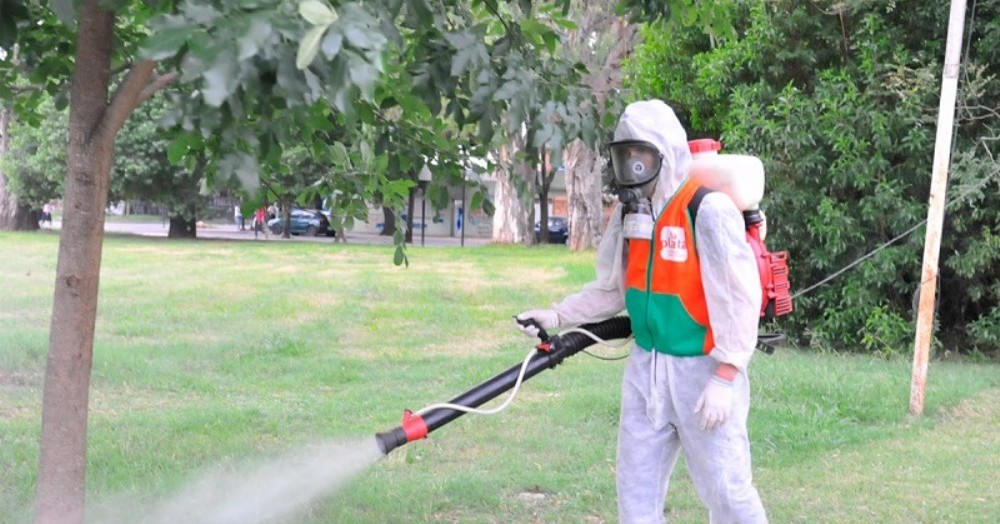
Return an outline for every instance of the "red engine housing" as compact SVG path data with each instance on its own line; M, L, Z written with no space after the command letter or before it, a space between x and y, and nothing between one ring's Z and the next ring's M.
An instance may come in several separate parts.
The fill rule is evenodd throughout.
M760 237L760 230L763 222L760 222L747 226L747 240L753 251L758 267L760 277L762 293L762 301L760 316L766 320L770 320L793 312L793 303L790 291L789 271L787 261L787 251L770 253Z

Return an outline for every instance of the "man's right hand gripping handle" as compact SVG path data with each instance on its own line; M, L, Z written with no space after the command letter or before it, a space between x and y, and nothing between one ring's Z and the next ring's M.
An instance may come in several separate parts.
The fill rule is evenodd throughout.
M559 318L556 311L549 309L540 309L536 310L529 310L514 316L517 327L522 333L531 338L537 337L545 341L549 338L545 330L559 327Z

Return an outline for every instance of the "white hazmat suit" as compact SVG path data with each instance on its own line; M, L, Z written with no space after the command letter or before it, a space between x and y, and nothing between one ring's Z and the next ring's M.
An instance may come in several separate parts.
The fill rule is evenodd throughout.
M620 520L624 524L665 522L664 505L669 479L680 450L684 450L688 468L701 501L708 508L711 523L760 523L768 521L752 479L746 422L749 406L747 367L755 348L762 295L756 263L746 239L743 217L731 199L722 192L710 192L703 199L698 209L694 230L706 304L715 345L706 356L672 356L635 345L631 351L623 378L616 476ZM519 319L533 319L544 328L599 322L619 313L625 308L625 271L629 249L622 233L621 205L614 210L599 248L595 280L548 310L531 310L518 315ZM626 108L615 131L615 140L642 140L656 145L663 157L651 203L654 216L659 214L685 180L691 159L686 134L671 108L659 100L635 102ZM720 364L732 364L738 371L732 382L715 377ZM527 335L537 335L537 327L521 328Z

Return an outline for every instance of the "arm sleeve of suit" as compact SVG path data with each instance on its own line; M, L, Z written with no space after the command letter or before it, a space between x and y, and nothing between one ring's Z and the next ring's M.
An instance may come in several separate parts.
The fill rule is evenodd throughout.
M757 267L752 250L746 240L744 222L741 213L727 196L719 191L707 194L700 205L696 220L696 242L710 322L716 347L709 354L720 362L732 364L744 373L753 355L756 344L762 295Z
M625 248L622 232L621 205L614 208L604 235L598 248L595 280L585 285L579 292L569 296L552 308L559 314L560 325L574 325L602 321L621 312L625 306L624 296L625 290L624 284Z

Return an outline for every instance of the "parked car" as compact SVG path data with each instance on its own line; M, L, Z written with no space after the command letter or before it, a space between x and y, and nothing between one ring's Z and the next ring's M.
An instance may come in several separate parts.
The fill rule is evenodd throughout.
M320 235L333 236L334 232L330 225L329 221L320 211L306 210L297 208L293 208L290 213L290 234L295 235L318 236ZM282 234L283 228L283 216L279 216L268 221L267 225L271 232L276 235Z
M552 216L548 218L548 243L565 244L568 240L568 223L566 217L556 216ZM540 222L536 222L534 229L534 233L536 242L541 242L541 237Z

